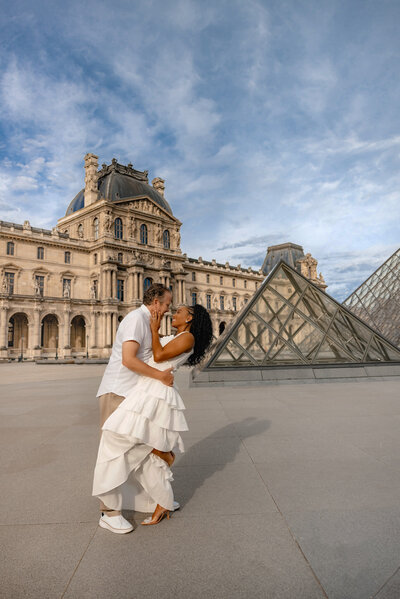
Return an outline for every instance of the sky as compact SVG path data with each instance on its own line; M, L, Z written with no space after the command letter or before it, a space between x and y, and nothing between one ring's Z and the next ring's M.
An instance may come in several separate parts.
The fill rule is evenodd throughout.
M0 219L20 223L28 219L34 227L52 228L84 184L84 155L89 151L99 156L99 164L111 162L112 157L139 170L149 170L149 179L165 178L165 196L182 225L182 250L192 257L261 268L268 246L289 241L301 245L317 259L331 295L341 302L399 247L400 197L400 35L400 2L396 0L162 0L1 1L0 50Z

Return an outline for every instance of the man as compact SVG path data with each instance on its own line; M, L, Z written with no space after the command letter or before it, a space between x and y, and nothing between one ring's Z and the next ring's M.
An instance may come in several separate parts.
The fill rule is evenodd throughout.
M136 382L140 374L157 380L168 386L173 386L172 368L162 371L152 367L147 364L152 354L152 339L150 327L150 310L159 311L162 317L169 309L172 299L172 294L167 288L160 284L152 284L144 294L142 306L126 315L119 325L109 361L105 370L97 395L99 399L100 415L100 427L124 399L128 392ZM100 526L118 534L124 534L132 531L133 527L122 515L120 511L110 509L101 502L101 517L99 522Z

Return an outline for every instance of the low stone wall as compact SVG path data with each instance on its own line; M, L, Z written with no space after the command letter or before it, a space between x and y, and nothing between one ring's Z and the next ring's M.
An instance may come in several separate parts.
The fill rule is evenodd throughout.
M364 380L369 378L398 377L400 382L400 363L380 363L375 364L333 365L295 367L291 366L276 368L267 367L246 369L238 368L211 369L198 371L193 370L190 382L190 387L213 386L242 386L297 382L295 383L315 383L334 380Z

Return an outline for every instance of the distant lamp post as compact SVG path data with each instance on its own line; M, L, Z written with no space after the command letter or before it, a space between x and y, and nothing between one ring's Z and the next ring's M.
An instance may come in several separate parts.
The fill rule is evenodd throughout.
M24 337L25 336L21 335L21 353L18 359L19 362L23 361L23 343Z
M58 336L56 336L56 354L55 359L58 360Z
M89 358L88 349L88 343L89 335L86 335L86 356L87 360Z

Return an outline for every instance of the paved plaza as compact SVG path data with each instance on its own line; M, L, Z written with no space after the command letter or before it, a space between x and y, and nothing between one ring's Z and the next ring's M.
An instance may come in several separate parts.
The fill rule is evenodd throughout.
M254 387L188 388L188 370L180 372L177 378L186 406L190 431L183 435L187 451L174 465L174 491L183 508L155 527L140 527L141 514L126 512L136 528L132 534L118 536L98 527L97 501L90 494L98 440L98 408L95 396L105 365L47 365L4 363L0 365L1 389L1 511L1 597L8 599L201 599L273 598L292 599L398 599L400 595L400 382L394 379L310 384L285 384Z

